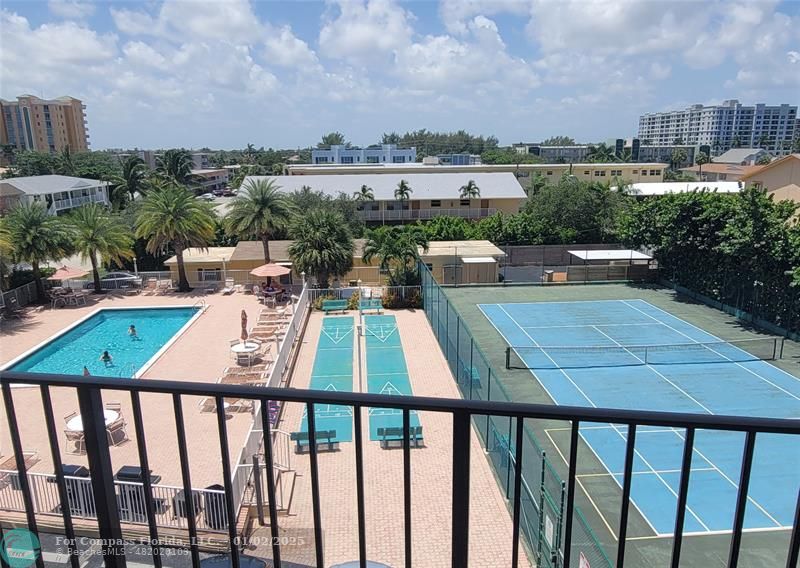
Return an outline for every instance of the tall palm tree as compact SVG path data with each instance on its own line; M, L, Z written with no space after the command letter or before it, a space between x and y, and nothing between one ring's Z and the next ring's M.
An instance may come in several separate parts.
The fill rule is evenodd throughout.
M39 299L44 297L44 290L41 280L40 263L52 260L57 260L68 256L71 252L72 248L69 229L62 218L49 215L45 205L41 203L20 203L14 207L8 215L5 222L13 247L13 258L17 260L30 263Z
M710 158L707 154L703 152L699 152L695 158L695 162L699 167L699 174L698 176L701 182L702 180L702 166L710 162Z
M246 162L251 164L254 163L257 151L254 145L250 143L248 143L243 153L245 158Z
M253 238L260 240L263 246L265 263L270 263L269 241L277 230L286 227L291 216L292 209L287 197L272 180L250 178L242 187L237 195L232 201L225 219L226 232L244 239Z
M7 217L0 217L0 290L5 290L5 276L10 268L10 260L13 254L14 249L10 232L8 228Z
M428 240L423 227L414 225L396 226L383 226L367 232L362 259L364 263L371 264L373 259L377 259L381 269L389 271L391 284L396 285L405 285L409 280L409 273L413 272L413 265L419 257L419 248L426 252L428 248Z
M682 148L676 148L671 151L670 161L672 169L677 169L687 160L688 156L686 150Z
M354 200L360 204L367 202L374 201L374 196L373 189L365 184L363 184L359 191L353 193Z
M480 189L474 181L475 180L470 179L465 185L460 187L460 199L476 199L480 198Z
M122 163L122 172L120 176L115 176L112 180L112 185L115 192L123 192L127 193L131 202L135 200L137 193L143 196L147 182L147 168L141 158L135 155L131 155Z
M590 163L608 163L616 161L615 150L603 142L599 144L590 146L587 153L587 158Z
M173 180L175 183L188 186L196 180L191 171L193 168L193 161L190 153L183 149L170 149L165 151L163 155L157 159L157 164L156 171L161 177Z
M190 247L206 248L215 236L215 215L209 204L195 198L187 188L168 181L161 181L148 193L142 201L135 220L136 237L147 239L146 251L155 254L170 247L175 251L179 275L179 291L185 292L190 290L185 268L183 255L185 250Z
M394 198L400 202L401 215L404 210L404 206L405 202L409 200L411 195L413 191L407 181L403 179L401 179L397 187L394 191Z
M353 239L345 219L340 213L326 209L318 208L296 218L290 232L294 241L288 249L295 269L314 275L320 288L328 288L330 276L338 277L343 276L353 267Z
M89 203L72 211L68 219L73 231L73 244L84 260L88 259L91 262L95 293L101 293L101 282L98 267L98 254L103 264L113 261L120 266L123 259L133 258L134 254L132 250L133 240L127 227L118 219L111 215L105 207L98 203Z

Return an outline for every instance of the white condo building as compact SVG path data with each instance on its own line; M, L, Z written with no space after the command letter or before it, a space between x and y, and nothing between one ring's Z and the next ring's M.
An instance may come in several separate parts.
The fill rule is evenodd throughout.
M638 138L650 144L657 145L673 144L678 139L682 144L697 145L708 145L715 156L735 147L745 147L762 148L774 155L785 155L790 153L797 120L797 107L786 104L771 106L760 104L749 106L742 105L736 100L728 100L719 105L710 106L696 105L680 110L642 115L639 120Z

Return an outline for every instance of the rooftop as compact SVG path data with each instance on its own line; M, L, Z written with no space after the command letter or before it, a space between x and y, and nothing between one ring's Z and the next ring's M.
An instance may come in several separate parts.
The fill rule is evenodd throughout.
M743 166L739 164L723 163L709 163L702 166L702 173L709 173L744 176L761 168L761 166ZM681 168L681 171L696 173L699 173L701 168L698 166L690 166L692 167Z
M754 156L761 154L767 154L767 151L759 148L735 148L727 151L712 160L712 161L716 163L739 164L750 160Z
M230 262L234 249L233 247L220 247L198 248L193 247L185 249L183 256L185 262L192 262L196 263L207 262L211 263L216 262ZM168 265L177 264L177 256L172 256L163 263Z
M42 195L77 189L105 186L109 183L102 181L93 179L59 175L44 175L42 176L32 176L11 178L0 181L0 195L5 195L14 194L14 192L9 190L7 186L25 194L32 195Z
M493 257L495 258L505 256L505 252L487 240L469 240L465 241L433 241L429 243L429 247L427 251L420 250L420 255L424 257L447 256L457 255L461 257Z
M395 200L394 193L400 180L405 180L412 190L411 199L451 199L459 195L460 188L472 180L480 189L480 198L510 198L525 199L526 194L514 175L509 172L489 173L477 171L473 173L400 173L349 175L260 176L248 176L242 184L242 188L246 187L249 179L265 179L273 181L285 192L298 192L305 186L332 196L337 196L341 193L351 194L359 190L365 184L372 188L375 200Z

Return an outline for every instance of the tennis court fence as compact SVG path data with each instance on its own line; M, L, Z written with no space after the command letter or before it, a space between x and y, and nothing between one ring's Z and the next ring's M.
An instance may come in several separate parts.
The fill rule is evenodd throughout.
M755 338L751 339L697 343L635 345L543 346L508 346L505 352L506 369L553 369L653 365L720 363L738 363L762 360L774 360L782 358L785 338Z
M537 566L545 568L564 568L565 519L569 516L565 507L566 483L553 466L545 450L531 429L525 424L522 439L523 455L522 476L520 487L520 530L530 555ZM427 267L420 262L419 271L421 278L424 310L463 398L467 400L513 402L469 329ZM516 446L516 421L510 417L492 416L473 417L473 423L490 462L501 490L511 504L515 501L514 464L514 450ZM576 567L578 558L584 557L592 568L611 568L612 563L577 504L574 508L570 555Z

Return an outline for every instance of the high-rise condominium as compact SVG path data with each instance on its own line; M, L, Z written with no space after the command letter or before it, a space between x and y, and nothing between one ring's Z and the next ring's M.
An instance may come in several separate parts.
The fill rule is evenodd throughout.
M706 106L698 104L681 110L644 114L639 118L638 138L655 145L674 144L709 145L714 156L736 147L755 147L767 150L774 155L784 155L790 152L797 119L797 107L786 104L771 106L760 104L749 106L742 105L736 100L727 100L720 105Z
M0 100L0 143L12 145L19 150L33 150L52 153L59 152L68 147L72 151L86 151L89 147L89 138L84 106L80 100L66 96L51 100L45 100L29 95L22 95L15 101Z

